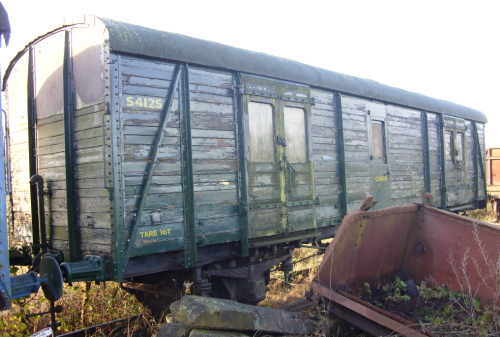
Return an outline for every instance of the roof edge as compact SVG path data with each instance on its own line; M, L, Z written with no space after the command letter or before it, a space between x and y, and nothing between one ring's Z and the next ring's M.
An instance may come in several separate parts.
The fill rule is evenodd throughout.
M390 86L374 81L335 72L279 57L234 47L218 43L174 33L165 32L141 26L121 22L105 18L99 18L105 25L109 33L111 51L134 55L184 62L196 65L241 72L304 84L315 87L402 106L419 110L443 114L486 123L488 118L481 111L451 102L435 98Z

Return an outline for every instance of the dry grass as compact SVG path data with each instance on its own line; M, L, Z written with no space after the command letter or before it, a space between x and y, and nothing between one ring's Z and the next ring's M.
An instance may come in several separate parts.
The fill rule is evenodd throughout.
M292 302L299 299L303 299L310 288L311 281L313 280L317 272L322 259L323 255L316 255L318 250L309 248L301 248L295 250L293 254L293 262L301 261L294 265L291 274L291 280L287 283L284 277L283 272L279 271L272 272L267 294L265 299L260 304L265 306L278 307L286 303Z
M496 221L496 217L493 209L492 208L491 203L487 202L487 207L483 209L479 209L465 212L465 216L466 216L482 221L498 225L500 225L500 223Z
M145 312L141 304L132 296L120 288L118 284L114 282L95 284L81 282L72 284L73 286L65 285L63 298L55 304L63 306L64 310L57 318L61 325L58 332L66 332L112 320L140 314ZM0 312L0 337L16 337L27 336L48 326L51 318L47 315L42 316L30 317L29 313L48 311L49 303L44 297L41 290L36 295L14 301L11 311ZM99 333L95 336L105 336Z
M135 315L142 314L143 318L126 329L126 335L137 336L137 330L147 330L149 336L153 336L157 333L159 324L148 314L146 309L133 296L121 289L117 283L111 282L98 284L81 282L65 286L63 298L56 303L64 307L63 313L57 316L61 326L59 332L66 332L108 321ZM293 257L295 262L300 261L294 265L290 282L286 284L282 272L278 271L273 272L266 299L261 304L266 306L277 307L289 302L304 298L315 275L322 259L322 255L306 258L317 254L317 249L302 248L294 251ZM0 313L0 337L14 337L27 336L49 325L49 316L35 317L28 317L29 313L48 310L49 304L40 291L37 295L16 301L10 311ZM92 336L108 336L108 332L97 332Z

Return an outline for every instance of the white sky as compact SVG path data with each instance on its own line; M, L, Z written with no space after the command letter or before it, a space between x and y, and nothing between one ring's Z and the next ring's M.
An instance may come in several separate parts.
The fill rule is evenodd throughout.
M9 59L31 39L64 22L64 17L92 14L149 27L219 42L238 47L284 57L339 72L375 80L383 83L461 104L483 111L489 118L486 139L488 147L500 145L500 84L500 1L471 0L467 1L428 0L400 1L378 0L367 1L347 0L343 1L287 0L218 1L164 0L160 1L94 0L2 0L10 16L12 28L11 44L8 49L2 51L2 68L5 69L5 60Z

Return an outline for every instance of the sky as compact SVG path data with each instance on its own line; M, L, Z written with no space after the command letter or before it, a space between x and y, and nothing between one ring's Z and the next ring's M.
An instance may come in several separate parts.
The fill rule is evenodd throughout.
M500 146L500 84L500 1L472 0L468 1L426 0L383 0L371 1L301 0L204 1L186 0L141 1L113 0L2 0L3 4L9 13L12 31L11 42L0 56L3 70L7 61L30 40L65 22L65 18L80 17L84 14L95 15L166 31L174 32L295 60L315 66L347 74L370 79L389 85L462 104L483 111L488 117L486 140L487 147Z

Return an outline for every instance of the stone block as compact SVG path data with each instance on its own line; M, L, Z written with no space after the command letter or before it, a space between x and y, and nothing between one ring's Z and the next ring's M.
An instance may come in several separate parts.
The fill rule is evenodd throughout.
M206 329L243 331L255 331L297 335L308 335L314 331L315 325L313 321L302 317L300 313L290 312L283 310L243 304L233 301L206 297L194 296L184 296L183 298L171 304L170 308L175 321L193 328Z

